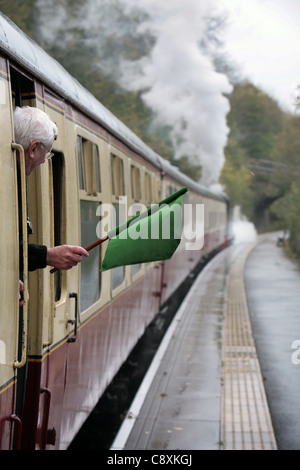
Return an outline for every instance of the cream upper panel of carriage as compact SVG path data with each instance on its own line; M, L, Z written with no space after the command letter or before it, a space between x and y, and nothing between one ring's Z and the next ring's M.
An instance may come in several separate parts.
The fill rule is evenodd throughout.
M161 192L161 182L160 173L157 169L150 166L140 158L136 159L115 148L111 147L109 157L111 180L112 201L115 202L121 198L126 199L127 206L135 206L139 212L144 210L152 204L160 200ZM128 216L136 215L128 213Z
M74 126L72 139L76 144L76 157L74 161L78 168L78 181L80 197L87 199L96 197L100 200L104 202L114 203L121 202L127 199L127 204L140 203L147 207L159 200L160 192L160 169L152 165L140 155L136 154L128 147L123 142L119 141L108 133L104 136L101 134L103 129L94 122L89 125L79 125L79 117L78 115Z

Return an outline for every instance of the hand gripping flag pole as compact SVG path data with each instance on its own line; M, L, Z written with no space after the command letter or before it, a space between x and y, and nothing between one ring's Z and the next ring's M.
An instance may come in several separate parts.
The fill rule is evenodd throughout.
M109 239L109 237L107 234L106 236L98 240L84 249L87 251L89 251L98 246L105 241ZM50 270L51 275L52 274L58 271L58 268L54 268Z
M174 193L160 202L155 204L145 211L110 231L104 238L100 239L85 249L89 251L109 239L109 241L101 268L102 272L114 267L168 259L172 257L181 240L182 230L182 212L181 201L187 191L186 187ZM49 272L54 273L58 269L54 268Z

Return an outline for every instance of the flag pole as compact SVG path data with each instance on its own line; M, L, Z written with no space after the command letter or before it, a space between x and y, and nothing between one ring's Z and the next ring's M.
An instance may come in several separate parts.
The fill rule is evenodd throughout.
M110 238L109 237L107 234L104 238L100 239L92 244L86 248L84 249L87 251L89 251L100 244Z
M91 250L97 246L98 246L102 243L108 239L109 239L109 236L107 235L103 238L98 240L84 249L87 251L89 251ZM58 271L58 268L54 268L49 272L52 274Z

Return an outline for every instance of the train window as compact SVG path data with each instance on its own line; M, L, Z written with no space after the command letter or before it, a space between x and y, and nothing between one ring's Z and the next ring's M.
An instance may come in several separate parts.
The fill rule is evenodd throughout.
M152 202L152 192L151 181L151 177L149 173L146 173L145 176L145 200L148 207Z
M93 150L94 168L94 186L95 192L100 193L101 191L100 173L100 169L99 152L98 147L95 143L93 146Z
M173 185L169 185L168 190L168 195L172 195L176 190L176 189Z
M146 208L144 205L140 204L133 204L130 209L129 214L128 214L130 218L140 214L147 209ZM135 276L140 270L142 265L140 264L133 264L131 270L132 276Z
M63 186L63 175L64 167L63 156L61 153L55 152L55 153L51 160L48 161L52 168L53 201L54 227L54 246L58 246L62 244L62 224L63 216L62 212L63 204L62 206ZM59 269L54 275L55 302L59 300L61 296L61 272Z
M86 247L95 242L97 235L97 226L100 221L99 210L99 205L102 201L101 188L100 158L99 153L98 146L90 140L78 135L77 140L78 178L80 193L80 209L81 231L81 246ZM101 275L100 271L101 259L101 246L90 251L89 255L80 266L81 271L80 286L80 309L82 312L99 300L100 295L101 285Z
M100 176L100 167L98 146L90 141L80 136L77 136L77 148L78 168L79 188L86 191L90 195L95 195L101 191Z
M81 264L81 274L80 297L80 306L81 312L85 310L99 299L100 295L101 279L100 271L101 255L101 247L99 247L89 252L89 257L85 259ZM80 200L81 226L81 246L86 247L95 242L97 225L100 221L100 216L96 216L99 203L98 201L86 200Z
M23 74L12 67L10 67L10 71L11 87L12 95L13 107L18 106L20 107L25 106L36 106L36 100L35 87L34 82Z
M112 194L118 197L125 194L124 177L124 173L123 160L115 155L111 154L111 167L112 189Z
M86 186L85 188L88 194L91 195L94 193L93 184L94 180L94 176L93 165L94 164L93 157L93 144L89 140L83 139L82 140L83 156L84 166L86 178L85 182Z
M78 176L79 182L78 180L79 185L79 189L85 189L85 182L84 163L84 159L83 146L82 137L78 136L77 137L77 148L78 168Z
M157 179L155 182L155 201L153 202L158 202L162 199L161 188L161 181Z
M134 201L139 201L141 198L141 190L140 171L137 167L133 165L131 167L131 183L132 193L132 197Z
M210 212L209 215L209 228L211 229L215 229L217 225L217 216L216 212Z
M125 222L127 217L126 216L126 208L125 204L118 203L114 203L113 206L114 209L113 214L112 227L116 227ZM125 268L124 266L120 266L112 269L112 289L114 289L122 284L124 280L125 272Z
M124 168L123 160L119 157L114 154L111 154L111 178L113 201L113 206L114 210L113 212L112 227L115 227L123 223L127 220L126 208L126 204L122 200L122 196L125 195ZM114 268L112 270L112 288L113 290L122 284L124 280L125 276L125 266Z

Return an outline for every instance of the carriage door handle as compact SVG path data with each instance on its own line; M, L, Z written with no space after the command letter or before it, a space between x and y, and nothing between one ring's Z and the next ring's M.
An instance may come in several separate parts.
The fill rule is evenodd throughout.
M74 334L73 336L68 338L68 342L70 343L72 342L73 344L76 340L77 336L77 328L78 310L78 297L77 293L69 293L69 298L74 298L75 300L75 314L74 319L70 320L68 320L68 323L74 325Z

